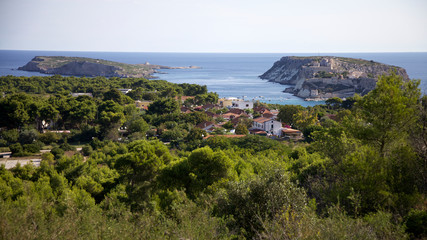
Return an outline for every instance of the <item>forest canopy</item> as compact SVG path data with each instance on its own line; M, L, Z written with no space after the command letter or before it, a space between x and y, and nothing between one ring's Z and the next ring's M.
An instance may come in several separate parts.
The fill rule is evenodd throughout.
M324 105L304 108L300 106L276 106L257 103L260 107L279 108L278 119L304 131L305 141L297 142L273 139L251 134L233 139L223 134L206 138L207 132L194 126L214 119L204 111L182 113L179 109L182 104L173 97L181 95L195 96L202 104L215 104L219 96L208 92L205 86L185 84L174 84L159 80L106 78L42 77L0 77L0 86L5 95L0 100L1 121L0 144L17 157L38 153L41 148L49 148L50 152L42 154L40 167L18 165L10 170L0 165L0 234L2 239L91 239L100 238L123 239L388 239L422 239L427 237L426 193L427 189L427 96L422 96L416 80L405 81L393 74L379 77L376 89L362 97L358 96L344 100L332 99ZM154 102L146 110L137 109L133 103L148 98ZM46 122L52 123L55 130L71 130L67 133L40 131ZM72 97L69 92L91 92L93 96ZM116 91L117 87L135 89L126 94ZM237 125L247 135L245 120ZM75 144L83 149L77 152Z

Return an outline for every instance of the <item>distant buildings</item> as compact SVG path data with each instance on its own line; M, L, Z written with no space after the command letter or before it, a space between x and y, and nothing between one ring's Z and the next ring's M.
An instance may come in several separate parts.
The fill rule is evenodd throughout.
M235 101L239 101L239 99L232 97L228 97L230 98L222 98L218 99L218 103L221 107L225 108L226 107L230 107L232 106L232 102Z
M253 102L251 101L232 101L232 105L231 108L246 109L253 109Z
M71 93L72 97L86 96L93 97L92 93Z
M130 92L131 91L133 90L131 89L117 89L124 94L126 94Z
M282 131L282 135L286 140L286 138L292 140L301 140L303 137L303 133L301 131L294 129L288 128L284 128L280 131Z
M142 101L139 100L135 101L135 104L137 108L141 109L148 110L148 106L153 102L151 101Z

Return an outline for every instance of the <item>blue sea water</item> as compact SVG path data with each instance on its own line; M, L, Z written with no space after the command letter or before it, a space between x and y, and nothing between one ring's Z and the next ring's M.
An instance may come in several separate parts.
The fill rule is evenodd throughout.
M160 79L176 83L194 83L208 86L209 91L216 92L222 97L236 97L259 100L269 103L288 104L296 104L306 106L311 106L324 102L307 102L290 94L282 92L287 86L269 82L257 78L272 66L274 62L285 56L315 56L322 55L360 58L402 67L406 69L410 79L421 79L420 89L423 93L427 95L427 53L310 53L299 54L293 53L163 53L99 52L68 52L46 51L28 51L0 50L0 75L31 76L41 76L46 75L41 73L20 71L16 69L24 65L35 56L70 56L96 58L133 64L149 62L153 64L172 66L198 66L202 69L174 69L162 70L163 73L154 75Z

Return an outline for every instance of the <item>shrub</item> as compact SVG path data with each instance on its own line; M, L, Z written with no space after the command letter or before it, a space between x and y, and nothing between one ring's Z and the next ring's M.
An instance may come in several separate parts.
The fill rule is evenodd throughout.
M39 132L35 129L25 129L21 131L19 135L19 142L22 144L28 144L32 143L36 140L37 140L39 136Z
M40 141L46 144L50 144L54 142L56 143L61 139L61 135L53 132L47 132L42 134L41 134L39 138Z
M60 158L64 155L64 150L63 150L60 148L58 147L56 147L52 149L51 152L54 156L55 159L59 159Z
M62 150L67 151L74 151L77 149L73 146L72 146L69 144L65 142L66 143L61 144L60 147Z
M406 218L406 232L408 232L413 237L418 239L422 239L427 238L427 211L417 210L412 210L408 215Z
M14 143L16 144L12 144L9 146L11 153L12 151L12 155L14 155L18 153L22 153L23 152L23 148L21 144L19 143Z
M82 152L84 156L88 156L93 152L93 148L89 145L86 145L82 147Z
M7 141L3 139L0 139L0 147L6 147L7 145Z
M50 165L54 164L55 161L54 160L55 156L51 153L50 152L46 152L42 154L41 157L42 161L46 161Z
M23 145L23 150L24 148L25 152L32 153L38 153L40 150L41 149L39 145L34 143L30 144L27 144Z

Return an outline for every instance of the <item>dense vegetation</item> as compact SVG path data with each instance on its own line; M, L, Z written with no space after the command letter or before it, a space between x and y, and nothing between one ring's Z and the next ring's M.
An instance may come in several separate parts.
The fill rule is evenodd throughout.
M8 76L0 78L2 91L7 93L0 101L2 147L7 147L17 156L36 152L45 145L53 150L42 155L41 167L18 166L10 170L0 167L0 234L2 239L93 239L97 238L116 239L364 239L419 239L427 237L426 191L427 185L427 97L420 95L417 81L405 82L396 75L381 76L375 90L363 97L356 96L348 100L330 99L322 106L304 108L300 106L269 106L281 108L278 119L303 131L307 141L298 143L273 140L266 137L250 135L242 138L211 137L203 140L207 133L193 126L211 118L204 112L180 113L178 102L171 97L182 95L196 95L196 104L215 103L218 95L206 92L206 87L141 79L65 78L61 76L22 78ZM134 99L147 99L150 95L154 101L147 111L141 111L132 104ZM54 129L71 129L71 133L39 132L44 122L51 122ZM93 89L94 98L84 96L73 98L66 91L75 91L81 89ZM82 151L71 156L63 153L74 149L70 144L77 142L84 144ZM134 88L127 96L117 91L118 86ZM117 130L126 126L127 134L123 135Z

